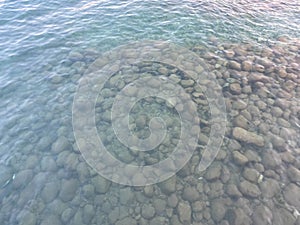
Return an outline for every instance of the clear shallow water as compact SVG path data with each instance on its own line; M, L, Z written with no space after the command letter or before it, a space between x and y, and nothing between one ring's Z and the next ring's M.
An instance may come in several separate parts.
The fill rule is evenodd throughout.
M57 202L47 201L42 193L46 180L56 181L78 177L78 164L84 167L85 163L79 156L78 152L68 155L66 160L56 152L52 152L51 145L61 136L65 137L73 144L65 148L67 153L76 148L72 131L71 116L72 103L78 80L83 72L101 53L128 42L149 39L170 41L192 49L196 46L201 46L213 52L220 51L215 47L226 43L250 43L260 50L278 43L278 37L285 36L292 38L299 38L300 30L300 4L296 1L281 2L277 1L223 1L162 1L70 1L66 2L16 1L0 1L0 104L0 163L3 168L2 185L0 196L2 204L0 221L4 224L15 224L31 213L35 215L37 225L53 214L61 221L61 212L54 212ZM79 203L66 198L61 210L78 207ZM88 183L90 177L81 178L76 194L82 193L81 187ZM98 206L93 209L103 217L103 221L108 221L105 217L105 207ZM101 195L97 204L102 205L103 199L115 194ZM81 52L84 57L76 56L70 56L70 52ZM112 193L119 193L120 187L114 186ZM14 176L25 178L16 184ZM299 133L299 126L294 125L294 130ZM97 224L101 223L99 218L92 220ZM292 144L293 149L299 149L299 145ZM40 211L36 209L38 204L42 204ZM71 215L70 224L75 223ZM95 205L89 198L88 204ZM299 96L293 96L296 103ZM92 177L97 175L90 171ZM74 64L77 60L82 63ZM30 186L32 193L28 192ZM287 42L284 46L291 45Z

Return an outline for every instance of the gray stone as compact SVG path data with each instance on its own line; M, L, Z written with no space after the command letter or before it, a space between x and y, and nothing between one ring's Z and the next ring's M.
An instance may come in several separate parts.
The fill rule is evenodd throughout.
M130 217L125 217L127 218L124 218L120 220L119 220L114 224L117 225L136 225L138 224L136 220Z
M56 197L57 196L60 189L60 181L56 181L58 182L52 182L46 183L44 188L43 189L41 193L41 196L45 203L49 203L53 201Z
M256 183L257 183L259 175L261 174L256 170L252 168L245 168L243 172L243 177L249 181Z
M74 179L69 179L71 180L62 180L61 185L61 189L59 195L59 196L62 200L62 201L66 202L70 201L74 198L79 187L79 183L78 180Z
M29 169L27 170L23 170L18 172L15 176L15 178L12 183L14 188L17 189L18 189L25 186L31 181L33 177L33 173L31 169L30 171Z
M240 127L234 127L233 130L232 134L234 138L240 141L246 142L247 143L256 145L260 147L264 146L264 138L252 132L250 132Z
M231 92L231 93L239 95L239 93L240 95L242 90L240 84L238 83L232 83L232 85L231 83L229 87Z
M189 80L181 80L181 82L180 82L183 87L184 88L193 86L195 82L191 79L187 79Z
M155 208L151 205L146 204L148 205L143 205L142 209L142 213L141 214L143 218L148 219L152 219L154 217L155 213Z
M250 181L242 181L239 186L239 191L240 189L241 193L248 197L252 197L255 198L261 195L260 189L254 184L249 182Z
M74 216L75 212L74 209L70 208L68 208L64 210L61 216L61 219L64 224L69 224L70 219Z
M192 208L193 212L200 212L204 210L206 206L206 203L202 200L198 200L200 201L197 201L193 203L192 204Z
M127 187L127 188L120 189L120 203L123 204L129 204L133 202L134 202L134 193L131 188Z
M83 60L84 56L79 52L73 51L71 51L68 56L68 59L72 61L78 61Z
M22 211L21 211L17 218L18 222L19 225L36 225L37 223L37 219L35 214L26 210Z
M241 69L241 64L237 62L232 60L233 61L229 61L228 66L229 64L229 68L240 71Z
M144 187L144 191L143 189L145 196L150 197L152 197L154 194L154 189L153 185L149 185L149 186Z
M52 144L51 151L53 151L55 153L59 153L65 150L70 150L72 147L69 141L66 137L62 136L61 136Z
M82 218L83 222L86 224L91 224L91 222L95 214L95 210L93 206L90 204L86 204L83 209Z
M234 197L242 197L242 195L235 184L228 184L226 187L226 192L229 196Z
M149 223L149 225L155 225L162 224L166 224L166 218L161 216L157 217L156 217L152 219Z
M53 157L50 156L46 156L42 158L41 163L41 169L42 171L46 171L53 172L57 170L57 168L55 160L54 161Z
M185 187L182 194L182 199L187 201L192 202L197 201L199 198L200 197L198 192L196 188L195 187L191 187L187 186L189 187Z
M211 202L211 215L213 220L217 223L218 223L224 218L226 211L226 207L223 200L217 199L216 199Z
M168 197L167 201L167 205L172 208L175 208L176 207L178 203L178 199L176 195L177 194L172 194Z
M300 182L300 170L292 166L289 166L289 167L287 171L288 176L290 180L291 181L297 183L295 182Z
M271 210L267 207L261 204L262 205L256 206L252 217L253 221L254 224L265 225L272 225L273 216Z
M206 179L210 181L212 180L219 179L221 175L222 169L221 165L219 164L212 164L208 169L204 176L205 178Z
M278 181L275 180L270 178L265 178L262 183L259 184L261 191L263 196L267 198L273 198L278 192L279 194L280 189L281 189L279 184Z
M111 182L102 177L98 175L99 176L93 177L91 181L95 188L96 193L102 194L106 193L109 189L111 184Z
M241 115L237 115L234 119L233 122L234 126L240 127L246 129L250 128L249 127L249 122L244 116L240 114Z
M180 202L177 207L178 217L179 215L179 220L184 224L191 224L191 207L189 203L187 202Z
M229 223L231 225L248 225L253 224L249 217L247 216L243 210L239 208L234 208L236 209L229 209L226 211L225 218Z
M245 155L250 162L260 162L261 160L261 159L257 152L256 152L252 150L246 150L244 155Z
M153 205L155 209L157 215L160 215L164 213L166 208L167 203L166 202L165 200L161 199L157 198L159 199L155 199L153 202Z
M276 151L269 149L271 150L265 151L264 151L262 156L262 160L264 167L269 169L273 169L281 165L282 163L282 161L280 156Z
M62 225L62 224L58 216L56 215L49 215L48 217L44 218L43 219L41 223L39 224L44 225Z
M93 199L93 197L95 194L95 189L93 185L89 184L88 184L84 186L83 185L82 192L83 196L87 199L89 200Z
M234 160L236 164L241 165L241 166L246 164L247 162L248 164L248 158L238 151L235 151L231 154L233 154L233 160Z
M284 193L284 197L288 203L288 204L292 205L297 208L299 209L300 207L300 194L299 196L300 191L300 187L292 183L288 185L287 185L284 190L283 195Z
M273 224L271 225L300 225L297 222L295 217L286 209L282 207L278 207L280 208L275 208L274 212L273 213ZM298 215L298 222L300 217Z
M161 191L167 195L169 195L174 192L176 191L176 176L173 176L167 180L160 183L157 185L160 187Z
M27 165L25 167L29 169L33 169L37 167L38 167L39 162L39 158L35 155L30 155L27 159L25 164ZM1 180L0 182L0 188L1 186ZM1 172L1 167L0 170ZM1 178L1 174L0 176Z

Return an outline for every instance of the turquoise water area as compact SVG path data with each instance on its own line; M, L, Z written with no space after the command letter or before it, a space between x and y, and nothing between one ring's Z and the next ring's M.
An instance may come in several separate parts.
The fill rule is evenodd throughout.
M124 1L111 0L73 1L25 1L0 0L0 217L0 224L121 224L125 225L144 224L300 224L299 210L300 206L300 99L300 4L298 0L280 1L223 0L145 1L136 0ZM180 70L157 63L140 65L135 72L137 76L146 74L171 76L184 86L188 93L192 93L201 115L201 132L197 148L194 155L187 165L169 180L161 184L135 188L116 184L106 180L97 174L82 157L74 139L72 123L72 108L73 100L80 78L95 65L94 61L104 53L118 46L142 40L169 41L192 51L205 61L210 71L217 79L222 88L227 108L228 127L220 153L208 171L199 173L196 169L210 132L210 116L205 97L192 86ZM168 118L175 116L173 121L166 121L170 124L169 135L158 153L141 154L133 151L124 153L122 145L116 142L106 112L112 102L113 91L121 89L127 82L118 84L118 88L113 89L112 81L96 107L98 131L113 154L129 163L151 164L167 157L178 142L178 115L169 107L160 106L166 102L149 98L135 107L132 113L143 111L142 115L133 114L130 120L133 130L140 137L146 138L150 131L143 128L150 120L145 114L152 110L150 117L166 113ZM123 72L127 76L131 72L124 70L114 76L117 81Z

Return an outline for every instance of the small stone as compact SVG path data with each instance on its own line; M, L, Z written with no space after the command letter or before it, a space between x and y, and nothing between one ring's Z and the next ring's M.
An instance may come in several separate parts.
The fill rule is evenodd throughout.
M264 151L262 155L262 161L265 168L269 168L272 169L277 167L281 165L282 165L282 161L280 156L277 152L273 150L268 150L270 151Z
M252 197L255 198L261 195L260 189L254 184L249 182L250 181L242 181L240 184L239 189L241 192L243 194L248 197Z
M228 184L226 188L226 192L229 196L234 197L242 197L242 195L238 189L236 185L232 184Z
M237 151L235 151L231 154L233 154L233 158L235 162L239 165L241 165L241 166L246 164L249 161L248 158L239 152Z
M254 70L258 72L263 73L265 71L265 67L263 65L257 64L255 65L254 66Z
M287 201L287 203L297 208L298 210L300 207L300 194L299 196L300 191L300 187L295 184L291 183L292 184L287 185L284 190L283 192L285 200Z
M95 177L91 180L91 182L94 186L95 190L96 193L103 194L107 192L110 187L111 183L111 182L107 180L99 175Z
M275 207L273 214L273 224L271 225L300 225L300 219L299 221L300 216L298 216L298 221L297 219L291 212L286 209L282 207Z
M217 165L212 165L210 166L205 174L204 178L205 176L205 180L206 179L210 181L212 180L219 179L221 175L222 169L221 165L219 164L215 164Z
M153 218L155 214L155 210L153 206L151 205L143 205L142 209L142 213L141 214L143 218L147 219L151 219Z
M228 50L224 50L224 52L227 58L233 58L235 54L235 52L233 50L229 49Z
M235 127L232 133L233 137L240 141L242 141L250 144L254 144L260 147L264 146L264 138L252 132L250 132L244 129L239 127Z
M292 166L289 166L289 167L287 171L288 176L290 180L290 181L295 182L295 183L300 182L300 170Z
M195 82L191 79L187 79L189 80L181 80L181 82L180 82L184 89L185 88L190 87L194 85Z
M59 75L55 75L51 77L51 83L55 84L59 84L60 83L65 79L62 78L64 77Z
M177 207L177 213L178 211L179 220L182 222L180 223L187 224L191 224L191 207L188 202L180 202Z
M172 177L165 181L160 183L158 186L159 186L162 192L168 195L176 191L176 176L172 176Z
M242 90L240 84L238 83L233 83L231 84L230 84L229 88L231 92L231 93L239 95L239 93L240 95Z
M84 56L80 53L75 51L71 51L68 56L69 60L74 61L78 61L83 60Z
M259 224L264 225L262 224L270 225L274 223L272 223L273 219L273 216L271 210L267 207L261 204L257 206L256 206L252 217L253 219L253 223L255 224Z
M160 215L165 212L166 206L167 204L165 200L161 199L157 198L159 199L155 199L153 202L153 205L155 209L157 215Z
M91 222L95 214L95 212L94 207L90 204L86 204L83 209L83 213L82 218L84 223L87 224L91 224Z
M177 194L172 194L168 197L167 201L167 205L172 208L175 208L176 207L178 203L178 199L176 195Z
M47 204L51 202L55 199L59 192L60 188L60 182L56 181L58 182L52 182L46 183L44 188L43 189L41 193L41 196L45 203L47 203Z
M134 194L132 190L130 189L132 188L126 187L128 188L124 188L120 189L120 203L125 205L130 204L134 201Z
M25 186L26 185L32 180L33 176L33 171L31 170L23 170L19 172L15 175L14 181L13 179L12 184L15 189L18 189Z
M117 225L136 225L138 224L136 220L130 217L126 217L124 218L119 220L114 224Z
M287 144L285 140L279 136L275 135L272 135L271 141L274 148L280 152L286 151L286 148Z
M241 64L237 62L232 60L233 61L229 61L228 66L229 64L229 68L240 71L241 69Z
M267 198L273 198L278 192L279 194L280 189L280 185L279 185L278 181L275 180L270 178L265 178L259 185L263 196Z
M64 210L61 216L61 219L64 224L70 224L67 222L69 222L72 217L73 217L75 213L73 209L69 208L68 208Z
M55 160L54 161L53 157L49 156L46 156L42 158L41 163L41 170L44 171L48 171L53 172L57 170L57 168Z
M149 198L153 197L154 193L154 189L153 185L148 185L150 186L145 186L144 188L144 192L145 196L149 197Z
M45 218L46 217L44 217L40 224L41 225L62 225L62 224L58 216L56 215L50 215Z
M56 152L56 154L61 152L65 150L70 150L70 148L72 148L70 143L68 139L66 137L62 136L58 138L52 145L51 149L55 154Z
M18 222L19 225L36 225L37 223L37 219L35 214L26 210L27 211L21 211L17 218Z
M218 199L216 199L212 201L211 206L211 215L213 220L217 223L221 221L224 217L226 212L226 207L223 200L221 199L222 200Z
M72 200L75 196L79 186L79 184L78 180L74 179L69 179L71 180L62 180L61 185L61 189L59 195L59 197L63 200L61 201L67 202Z
M267 83L270 82L270 78L266 76L261 73L253 73L253 72L249 74L248 79L251 82L258 82L258 81L263 83Z
M246 214L241 208L236 208L234 209L228 209L226 212L225 217L229 224L235 225L239 225L243 224L244 225L248 225L252 224L252 222L248 216Z
M250 62L252 61L246 60L242 62L242 69L245 71L251 71L252 69L252 64L254 63Z
M233 122L234 126L236 126L240 127L244 129L248 129L249 127L249 121L242 115L240 114L235 117Z
M93 197L95 194L95 189L93 185L89 184L88 184L84 186L83 185L82 192L82 193L85 198L90 200L94 198Z
M252 168L245 168L243 172L243 177L249 181L256 183L260 174L259 173L258 171Z
M184 200L191 202L197 201L199 198L199 194L196 188L195 187L191 187L187 186L189 187L185 187L183 191L182 198Z

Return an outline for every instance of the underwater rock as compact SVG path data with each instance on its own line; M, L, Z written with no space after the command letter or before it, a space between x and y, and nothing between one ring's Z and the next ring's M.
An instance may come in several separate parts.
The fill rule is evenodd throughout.
M248 197L252 197L255 198L261 195L261 191L260 190L255 184L251 183L250 182L245 180L246 181L242 181L239 186L239 191L240 189L241 193Z
M252 132L250 132L240 127L237 127L233 128L232 134L234 138L240 141L247 142L245 143L253 144L260 147L264 146L264 138Z
M189 203L184 201L184 203L182 200L182 203L181 201L177 207L177 210L179 218L179 221L180 219L181 223L186 224L191 224L191 216L192 216L191 214L192 210L191 212L191 207Z

